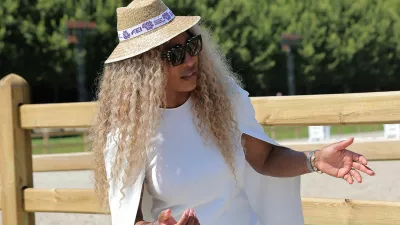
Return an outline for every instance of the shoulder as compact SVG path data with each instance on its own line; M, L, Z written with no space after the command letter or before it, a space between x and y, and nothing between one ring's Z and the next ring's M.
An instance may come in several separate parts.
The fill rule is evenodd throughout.
M238 123L240 127L245 125L246 124L253 124L256 122L255 117L255 112L251 100L249 96L249 92L244 89L241 84L242 83L237 82L233 79L229 85L229 94L231 101L233 113L234 113Z
M236 111L244 111L248 110L249 107L252 108L251 100L249 96L249 92L245 89L241 83L242 82L240 82L233 79L228 83L228 94L230 97L233 106Z
M245 100L249 98L249 92L245 90L244 85L239 81L233 79L233 78L228 81L228 94L231 98L233 101L233 103L237 103L237 101L241 101Z

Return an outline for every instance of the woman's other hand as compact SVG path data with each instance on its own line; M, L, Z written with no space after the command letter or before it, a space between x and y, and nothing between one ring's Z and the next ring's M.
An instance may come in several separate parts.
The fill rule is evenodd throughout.
M199 221L195 214L193 209L189 209L185 210L180 219L178 222L171 216L171 211L172 210L168 209L161 212L156 223L156 225L200 225Z

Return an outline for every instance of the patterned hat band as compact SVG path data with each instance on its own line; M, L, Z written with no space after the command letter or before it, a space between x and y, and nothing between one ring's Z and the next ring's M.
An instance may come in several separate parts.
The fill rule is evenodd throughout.
M155 29L172 21L175 17L175 16L171 10L169 9L168 9L162 13L161 14L142 23L130 28L120 31L118 31L118 36L120 41L122 41L130 39Z

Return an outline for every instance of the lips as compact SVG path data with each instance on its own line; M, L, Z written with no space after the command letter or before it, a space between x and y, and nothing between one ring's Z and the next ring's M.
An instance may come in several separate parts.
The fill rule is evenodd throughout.
M185 75L181 76L181 78L189 77L197 74L196 73L194 70L193 72L191 72Z

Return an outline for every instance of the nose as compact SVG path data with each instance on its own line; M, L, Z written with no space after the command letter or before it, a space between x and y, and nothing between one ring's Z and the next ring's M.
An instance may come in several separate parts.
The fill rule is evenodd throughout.
M195 62L193 57L187 52L186 51L185 60L185 64L190 67L191 67L194 65L194 61Z

